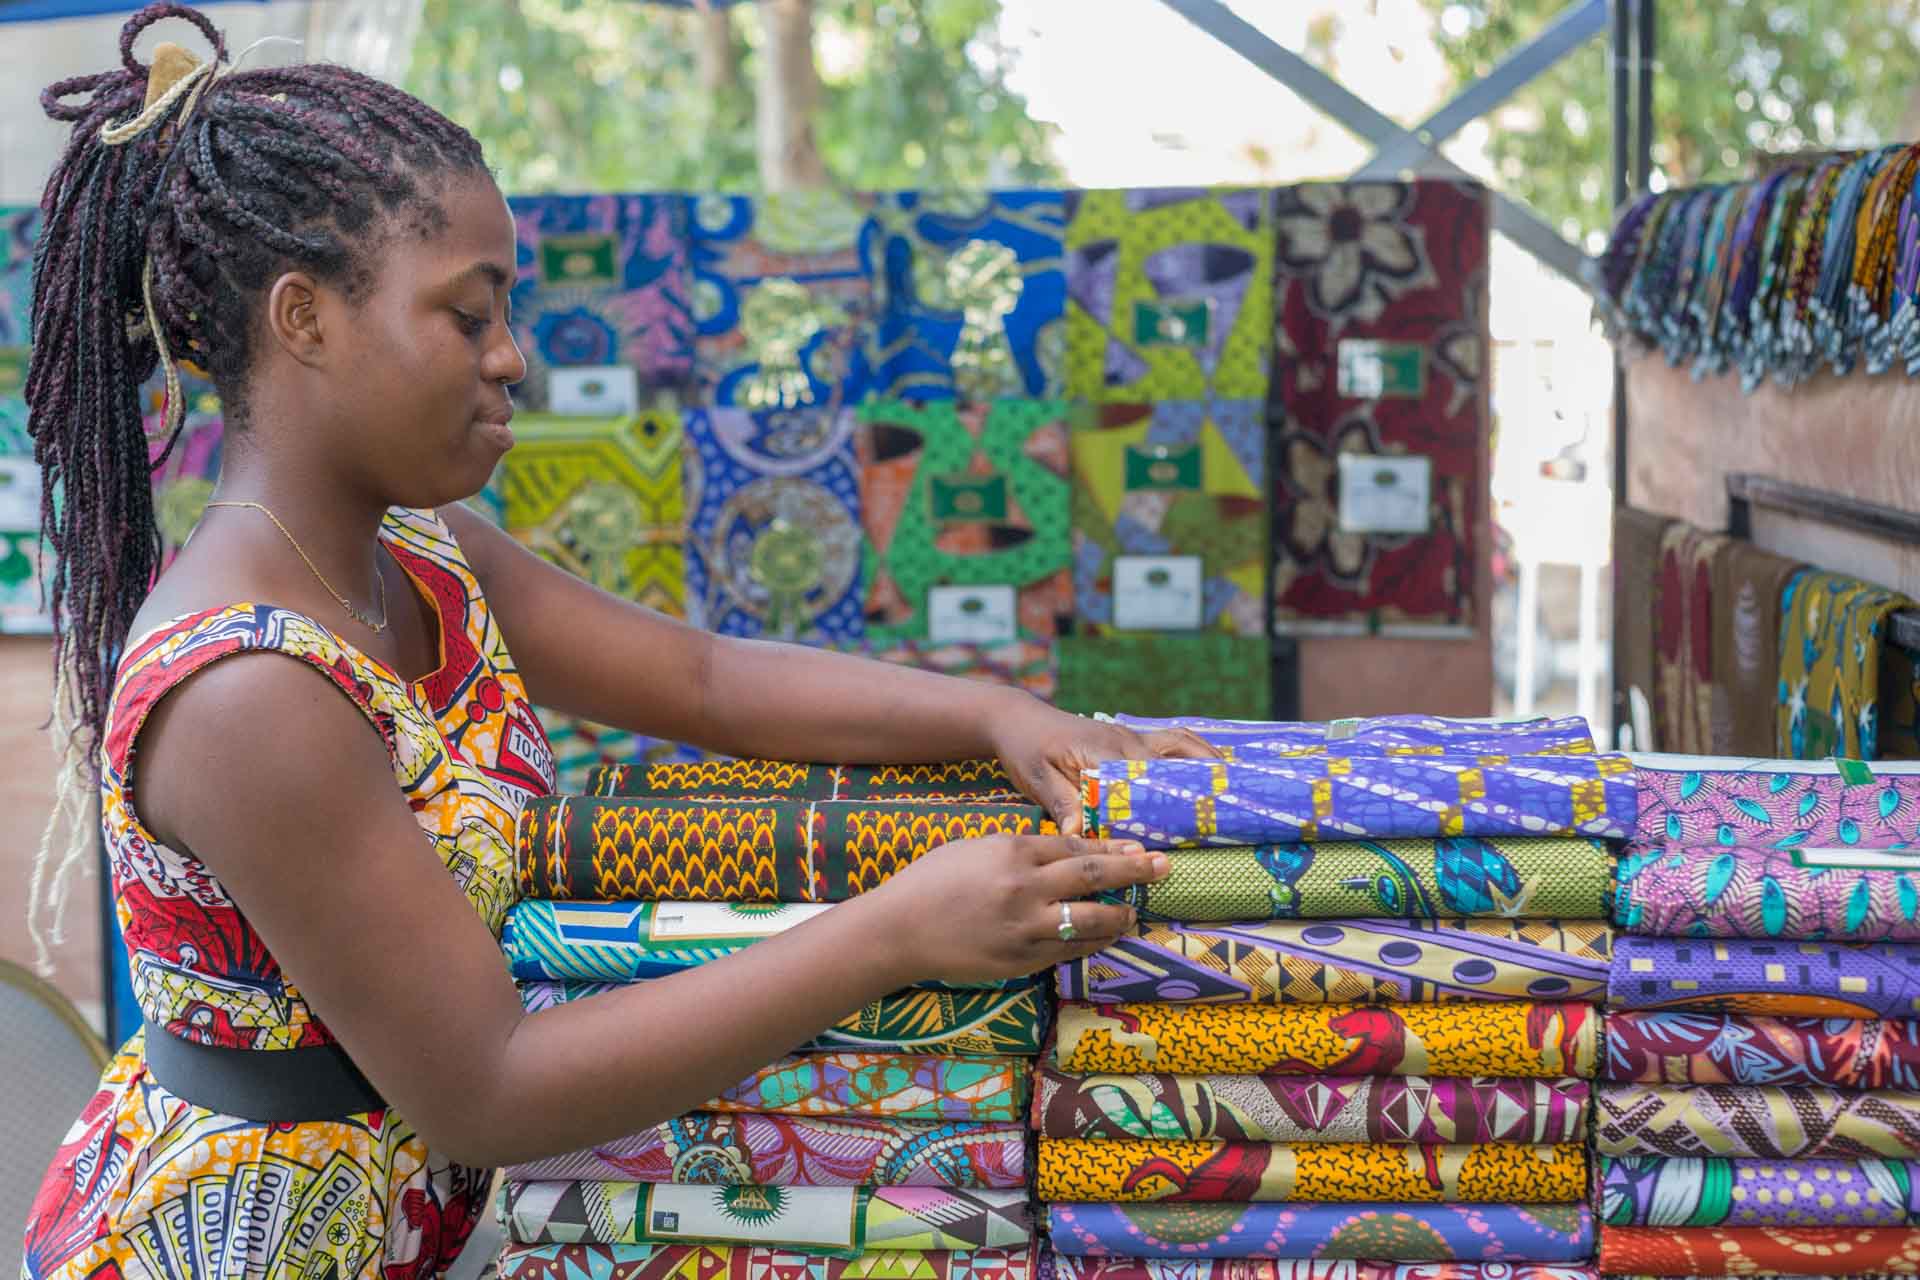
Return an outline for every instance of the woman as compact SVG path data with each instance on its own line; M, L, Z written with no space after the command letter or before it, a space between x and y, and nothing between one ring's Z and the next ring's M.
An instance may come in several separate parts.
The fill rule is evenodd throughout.
M610 1140L694 1107L871 1000L915 981L1005 979L1099 948L1133 923L1124 907L1075 900L1165 874L1165 857L1077 837L984 839L948 846L872 893L727 960L590 1001L523 1016L494 939L512 896L513 824L524 801L552 788L551 763L529 701L738 755L830 760L930 761L993 754L1074 832L1078 767L1099 759L1206 750L1190 738L1149 739L1059 713L1024 695L796 648L713 637L609 597L547 566L456 504L479 490L511 443L509 386L525 372L505 316L515 258L512 219L472 137L413 98L338 67L233 71L217 31L192 9L160 3L126 25L120 70L50 86L42 101L74 134L44 196L28 400L48 489L62 686L82 743L96 743L105 832L145 1030L122 1050L54 1163L28 1226L26 1276L436 1276L454 1260L480 1210L490 1168ZM177 354L208 369L223 399L228 436L219 491L195 537L160 581L138 384ZM130 52L139 32L165 16L191 20L214 46L215 61L150 76Z

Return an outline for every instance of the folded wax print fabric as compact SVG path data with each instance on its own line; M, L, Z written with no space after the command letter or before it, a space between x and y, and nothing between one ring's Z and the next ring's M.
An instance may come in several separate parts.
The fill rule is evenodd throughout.
M1072 398L1111 402L1265 398L1273 341L1272 286L1275 243L1269 191L1252 188L1163 188L1071 191L1066 194L1065 266L1067 303L1066 388Z
M1198 716L1153 718L1119 713L1113 721L1143 732L1170 729L1188 729L1239 761L1312 756L1385 756L1578 755L1596 752L1590 728L1582 716L1544 717L1496 721L1417 715L1397 715L1314 722L1276 722L1229 720Z
M716 760L612 765L589 774L587 793L597 797L641 797L719 800L840 800L891 801L925 799L985 803L1023 803L1023 798L998 761L982 760L906 765L831 765L759 760Z
M857 409L856 453L859 461L865 592L863 608L866 643L875 647L950 638L935 620L932 605L941 587L1012 589L1008 632L978 636L1049 644L1074 617L1069 423L1082 409L1061 400L920 401L869 400Z
M765 1246L539 1244L508 1244L498 1256L498 1280L1034 1280L1034 1259L1032 1249L978 1250L968 1252L879 1250L842 1258ZM1552 1275L1516 1275L1510 1280L1575 1280L1579 1277ZM1474 1280L1470 1277L1435 1277L1422 1280Z
M680 800L561 797L536 799L523 808L516 832L521 897L548 899L837 902L871 890L933 848L954 841L993 834L1024 835L1053 829L1040 807L912 802L815 801L717 802Z
M1660 1084L1808 1085L1853 1090L1895 1089L1920 1092L1920 1022L1801 1017L1786 1018L1678 1011L1610 1013L1604 1021L1605 1051L1602 1078L1612 1081Z
M562 902L530 899L518 902L508 914L500 939L513 976L520 981L569 981L626 982L648 980L693 968L785 931L832 908L824 903ZM980 989L1017 986L1021 982L984 982L976 984L925 983L927 989Z
M1110 894L1147 918L1188 922L1371 918L1436 919L1455 916L1522 918L1605 919L1609 913L1616 858L1602 841L1578 838L1444 838L1264 845L1180 850L1166 879Z
M912 1054L1030 1056L1040 1052L1046 1000L1043 986L1031 984L1016 988L985 991L909 990L891 994L858 1010L801 1047L802 1052L870 1052ZM617 991L621 984L533 982L519 987L524 1009L532 1012Z
M1475 1000L1601 1000L1606 990L1611 930L1600 922L1464 920L1462 921L1274 921L1239 925L1145 924L1103 951L1057 966L1054 979L1061 998L1102 1003L1143 1002L1388 1003ZM1181 852L1176 863L1198 855Z
M1055 1204L1047 1207L1053 1248L1068 1255L1137 1258L1349 1258L1382 1261L1560 1262L1585 1260L1593 1254L1593 1216L1585 1205L1288 1204L1249 1205L1155 1204Z
M970 1188L1022 1188L1027 1170L1025 1131L1020 1125L949 1124L843 1117L829 1119L773 1115L691 1113L592 1149L511 1167L507 1176L524 1181L579 1179L719 1185L806 1186L948 1186Z
M1912 1016L1920 1010L1920 945L1889 943L1851 944L1782 942L1735 939L1696 940L1624 936L1617 938L1608 994L1608 1007L1622 1009L1692 1008L1707 1011L1851 1018Z
M1145 713L1193 711L1232 716L1264 712L1272 703L1273 654L1267 637L1234 635L1223 631L1179 632L1136 632L1062 635L1056 646L1059 672L1055 706L1079 715L1097 715L1121 706Z
M1773 755L1776 735L1775 712L1781 666L1781 609L1789 581L1804 568L1798 562L1777 556L1741 539L1727 539L1714 558L1712 592L1718 617L1712 630L1712 669L1718 691L1723 693L1724 715L1716 715L1711 750L1717 753L1762 756Z
M1901 1228L1787 1227L1678 1228L1609 1228L1600 1234L1598 1260L1602 1274L1685 1277L1712 1276L1864 1276L1873 1274L1920 1275L1920 1230Z
M1398 1264L1347 1260L1263 1259L1219 1259L1185 1260L1075 1257L1049 1252L1041 1254L1038 1265L1043 1280L1599 1280L1599 1271L1589 1266L1495 1263L1428 1263Z
M1133 556L1192 558L1196 579L1189 623L1199 629L1252 638L1265 636L1269 544L1265 405L1256 399L1100 404L1073 424L1071 440L1075 632L1082 635L1119 635L1151 619L1133 618L1124 572Z
M1737 1157L1772 1159L1833 1159L1920 1156L1920 1093L1887 1091L1855 1092L1815 1086L1774 1086L1603 1084L1596 1086L1594 1140L1597 1153L1616 1156Z
M1920 941L1920 857L1912 851L1816 847L1786 848L1631 846L1620 859L1614 907L1616 922L1631 933L1675 937L1727 937L1906 942Z
M1597 1048L1599 1010L1584 1004L1491 1003L1468 1005L1343 1006L1339 1005L1064 1005L1059 1012L1053 1067L1075 1073L1272 1074L1564 1077L1592 1078Z
M1245 763L1166 759L1107 762L1085 772L1085 797L1093 828L1106 836L1133 837L1159 849L1345 839L1586 835L1620 840L1633 832L1638 810L1632 766L1624 755L1538 757L1318 757Z
M1914 604L1899 592L1830 573L1810 570L1790 580L1783 599L1775 754L1792 759L1819 760L1831 757L1872 760L1879 754L1879 726L1882 721L1912 723L1912 689L1896 680L1884 691L1907 702L1905 708L1884 705L1881 663L1883 641L1890 616Z
M1651 705L1658 684L1654 653L1652 592L1659 567L1661 545L1669 519L1626 506L1616 507L1613 525L1613 578L1617 642L1620 648L1621 688L1639 688ZM1766 699L1770 742L1772 694Z
M1636 840L1690 846L1903 848L1920 841L1920 764L1771 760L1639 754L1631 756L1640 796Z
M1031 1242L1032 1225L1027 1201L1022 1191L905 1187L742 1187L569 1180L550 1182L508 1182L500 1214L509 1239L521 1243L646 1244L693 1240L733 1244L765 1244L845 1254L873 1249L952 1250L1023 1247Z
M1920 1210L1920 1191L1914 1184L1915 1164L1891 1160L1771 1160L1643 1157L1601 1157L1599 1187L1601 1220L1608 1226L1899 1226L1912 1224Z
M878 315L873 385L881 394L920 400L958 399L978 404L1016 395L1059 395L1065 378L1065 272L1063 245L1066 193L1057 189L966 193L906 192L876 196L862 254L875 272Z
M1678 751L1703 752L1712 749L1715 702L1724 707L1725 693L1717 689L1712 664L1716 609L1713 568L1718 552L1727 541L1723 535L1710 534L1680 520L1663 530L1658 567L1652 589L1655 684L1651 692L1659 741Z
M1255 1203L1293 1201L1353 1202L1378 1200L1382 1195L1406 1202L1539 1203L1575 1202L1585 1195L1588 1165L1582 1145L1536 1146L1513 1144L1429 1146L1327 1143L1284 1144L1147 1139L1090 1140L1042 1138L1038 1145L1036 1195L1042 1202L1138 1202Z
M998 1122L1020 1122L1027 1106L1031 1063L1023 1059L841 1052L793 1055L762 1068L700 1109L707 1111L771 1113L822 1117L865 1116L904 1120Z
M569 366L627 365L635 369L643 386L683 383L692 373L693 341L686 206L679 195L607 194L586 196L515 196L510 202L516 229L516 279L512 289L513 334L527 361L527 375L519 391L531 408L545 409L549 405L552 371Z
M1583 1080L1487 1079L1368 1076L1201 1075L1069 1075L1043 1067L1036 1076L1032 1126L1042 1137L1100 1139L1147 1138L1295 1143L1391 1143L1436 1145L1484 1143L1560 1144L1585 1139L1590 1085Z

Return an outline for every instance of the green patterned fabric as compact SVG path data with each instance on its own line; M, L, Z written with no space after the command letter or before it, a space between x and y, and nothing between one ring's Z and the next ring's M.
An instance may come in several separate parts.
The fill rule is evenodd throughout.
M1183 850L1171 854L1172 873L1160 883L1136 887L1120 895L1145 917L1188 922L1244 921L1307 918L1440 918L1460 916L1498 916L1512 918L1604 919L1609 912L1614 860L1603 842L1588 839L1444 838L1436 840L1362 841Z
M1080 714L1123 713L1141 716L1199 716L1238 719L1267 719L1271 711L1269 645L1264 638L1211 633L1066 636L1059 643L1060 676L1057 706Z
M927 595L934 586L1013 586L1018 604L1018 640L1050 640L1073 610L1070 527L1068 402L1048 400L999 400L987 404L874 400L860 408L858 436L862 514L865 530L866 638L878 647L928 638Z

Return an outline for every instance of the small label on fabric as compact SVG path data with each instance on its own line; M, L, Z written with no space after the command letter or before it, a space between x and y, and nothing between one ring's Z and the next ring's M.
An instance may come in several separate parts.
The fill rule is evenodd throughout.
M1339 526L1344 533L1424 533L1430 528L1431 510L1432 459L1421 456L1341 453L1339 460Z
M1209 299L1196 300L1136 301L1134 305L1134 340L1137 345L1153 346L1204 347L1208 345L1212 328L1212 308Z
M1120 556L1113 561L1113 594L1114 626L1124 630L1190 631L1200 629L1204 615L1204 590L1202 560L1200 556Z
M971 587L937 586L930 589L927 598L928 638L933 645L958 644L998 644L1014 642L1018 637L1017 592L1012 585Z
M539 268L542 282L551 285L590 285L611 286L619 283L621 254L617 237L611 233L574 233L542 236L539 251Z
M767 1243L795 1249L817 1248L844 1249L857 1245L861 1189L852 1187L718 1187L690 1184L652 1184L647 1187L651 1210L648 1217L654 1235L664 1238L693 1238L728 1243Z
M549 410L552 414L577 417L628 417L639 410L639 386L637 370L628 366L612 365L553 368L549 373Z
M1798 867L1811 870L1851 869L1856 870L1920 870L1920 850L1895 850L1842 847L1797 848L1791 852L1791 862Z
M1325 736L1327 741L1343 741L1355 737L1362 722L1357 718L1341 718L1329 722Z
M1202 489L1204 481L1204 457L1197 443L1179 446L1153 445L1127 446L1124 460L1124 484L1127 491L1197 492Z
M740 904L693 902L663 902L658 905L650 923L649 940L681 942L722 941L765 938L779 934L829 909L831 904Z
M1838 773L1844 785L1851 786L1870 785L1873 781L1873 775L1868 765L1862 761L1849 759L1836 759L1835 762Z
M1419 344L1358 339L1340 341L1337 348L1338 395L1347 399L1370 400L1389 398L1420 398L1426 393L1426 352Z
M990 523L1007 520L1010 507L1008 481L1004 473L935 475L930 477L928 493L932 520L940 524Z

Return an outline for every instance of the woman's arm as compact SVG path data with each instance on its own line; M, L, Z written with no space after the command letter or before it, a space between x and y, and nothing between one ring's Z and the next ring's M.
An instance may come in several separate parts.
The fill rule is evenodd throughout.
M1165 855L1140 856L1137 847L1033 836L962 842L937 851L879 889L789 931L693 971L525 1016L497 945L425 837L396 785L384 749L362 714L319 674L280 654L230 656L192 677L162 703L141 732L137 805L147 827L170 847L198 856L225 886L286 973L372 1083L441 1152L464 1163L491 1166L554 1155L628 1134L701 1104L880 995L916 981L1013 977L1107 944L1132 923L1126 908L1083 902L1072 907L1081 941L1059 943L1058 902L1165 874Z
M633 731L739 756L835 763L907 763L985 757L1000 758L1029 795L1046 806L1067 832L1079 829L1078 769L1099 761L1159 755L1209 756L1213 750L1188 733L1145 735L1060 712L1024 692L800 646L717 637L609 595L544 561L470 511L451 507L442 512L474 567L531 694L539 704Z

